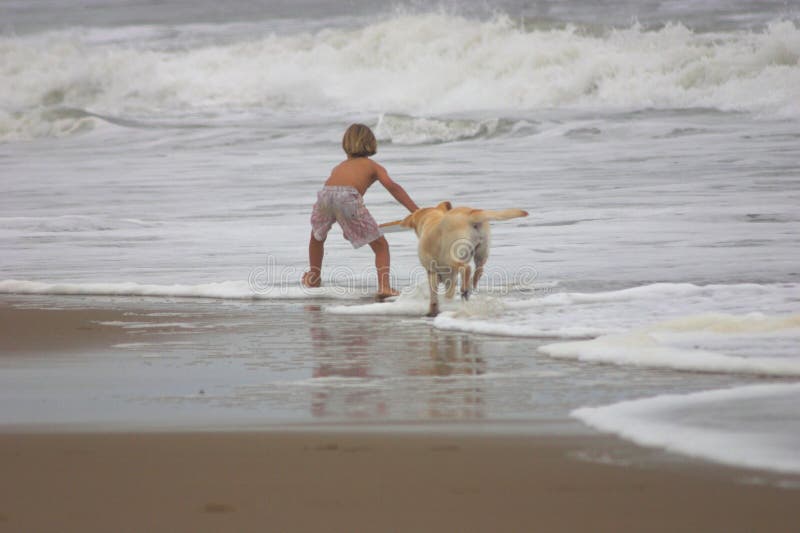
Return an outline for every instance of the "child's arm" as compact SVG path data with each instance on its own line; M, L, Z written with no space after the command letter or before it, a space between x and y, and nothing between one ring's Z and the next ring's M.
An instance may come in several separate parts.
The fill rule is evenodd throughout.
M391 179L384 167L376 163L375 163L377 179L395 199L412 213L419 209L403 188L403 187Z

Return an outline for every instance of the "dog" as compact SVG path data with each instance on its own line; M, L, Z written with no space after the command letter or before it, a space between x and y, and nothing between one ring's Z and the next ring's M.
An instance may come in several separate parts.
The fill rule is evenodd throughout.
M445 293L448 298L453 298L460 277L460 291L462 299L468 299L471 292L476 288L489 255L490 233L490 222L528 216L526 211L519 209L509 209L496 211L459 207L454 208L448 201L439 203L436 207L419 209L402 220L385 223L380 227L399 226L414 229L419 239L418 253L421 264L427 271L430 288L430 306L427 316L434 317L439 313L438 297L440 284L445 283Z

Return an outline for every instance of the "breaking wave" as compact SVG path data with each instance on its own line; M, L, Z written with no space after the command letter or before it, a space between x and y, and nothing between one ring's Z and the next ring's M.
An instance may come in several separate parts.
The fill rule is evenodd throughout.
M95 126L98 116L156 117L161 114L222 113L232 110L300 111L314 116L335 113L386 113L380 123L384 136L396 142L444 142L489 134L508 125L491 121L445 123L412 118L479 114L499 117L552 108L625 110L703 108L796 117L800 112L800 28L794 20L775 21L760 30L699 33L675 23L651 31L638 25L599 33L577 26L547 29L526 27L506 16L480 20L439 13L425 14L398 14L355 28L337 28L287 34L249 33L216 41L189 39L179 30L173 42L164 42L163 33L140 28L104 28L106 39L96 39L97 29L82 29L0 38L0 139L10 140L69 135ZM134 29L136 39L121 38Z

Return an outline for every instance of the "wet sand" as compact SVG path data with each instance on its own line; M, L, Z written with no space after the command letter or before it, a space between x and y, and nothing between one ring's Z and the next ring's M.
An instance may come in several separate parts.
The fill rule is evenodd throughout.
M35 352L39 354L107 346L117 342L121 342L122 332L119 328L111 328L98 325L95 321L121 321L124 314L120 311L89 309L73 309L63 310L18 308L9 303L0 301L0 355Z
M0 299L0 355L34 354L39 355L56 355L60 353L107 348L115 344L132 341L131 333L120 327L111 326L103 323L122 323L129 319L124 310L104 308L31 308L19 307L19 303L24 302L23 298L11 298L6 296ZM170 327L159 327L159 322L168 322L168 318L148 318L153 327L143 335L137 331L137 340L146 340L152 337L152 333L157 332L161 335L169 333ZM145 320L140 316L136 320Z
M800 518L799 491L739 483L742 472L695 464L654 467L620 466L593 463L572 458L573 451L614 445L614 441L600 437L535 437L438 436L310 432L272 433L93 434L0 434L0 530L5 531L468 531L795 531Z
M116 531L532 531L795 531L800 519L800 490L775 487L775 476L680 459L649 459L629 461L649 453L622 441L606 436L530 436L447 434L448 425L431 425L436 434L379 432L364 424L357 429L334 431L307 426L304 431L216 432L57 432L42 426L34 432L0 426L0 531ZM111 308L46 310L18 308L12 302L0 307L0 355L54 357L64 353L104 348L131 340L131 330L96 323L126 320L124 310ZM153 333L160 341L171 337L169 328L156 325L173 319L153 316ZM603 462L612 456L628 462ZM767 483L746 482L758 478Z

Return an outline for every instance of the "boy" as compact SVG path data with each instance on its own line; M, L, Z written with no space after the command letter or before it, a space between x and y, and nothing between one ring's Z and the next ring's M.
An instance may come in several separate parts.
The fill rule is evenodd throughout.
M318 198L313 208L311 219L312 230L309 245L309 271L303 275L302 282L306 287L319 287L321 283L321 269L324 252L324 242L334 221L342 227L345 238L356 248L369 244L375 254L375 261L378 277L378 301L399 294L390 284L390 263L389 246L378 225L364 205L363 194L377 179L395 199L413 213L418 207L402 187L391 179L384 168L369 158L377 152L377 142L370 128L362 124L352 124L345 133L341 144L348 158L333 169L322 190L318 192Z

